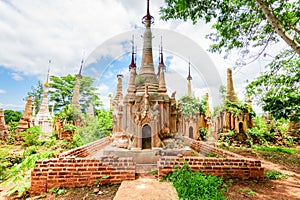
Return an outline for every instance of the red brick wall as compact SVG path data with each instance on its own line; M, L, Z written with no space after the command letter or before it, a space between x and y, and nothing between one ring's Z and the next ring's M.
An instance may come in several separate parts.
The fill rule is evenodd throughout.
M166 156L160 158L158 162L158 177L164 176L173 171L174 165L183 166L181 165L187 164L191 167L193 171L200 171L204 173L225 177L232 178L241 178L245 179L252 178L263 180L264 178L264 168L261 167L261 161L251 159L243 158L212 158L202 157L204 158L198 157L174 157Z
M191 148L200 153L204 155L206 155L210 153L215 153L223 157L228 157L243 158L243 156L233 153L229 151L224 150L208 144L204 142L200 141L198 141L188 138L189 137L184 137L184 139L185 143L191 147Z
M74 149L72 149L68 151L62 153L57 156L59 157L68 157L72 156L77 157L86 157L90 156L95 152L100 150L109 144L110 144L111 141L109 137L104 137L106 138L103 138L94 142L90 143L87 144Z
M96 180L107 175L110 176L106 179L102 179L101 183L119 183L125 180L135 180L135 164L132 158L103 157L99 160L94 158L60 158L56 158L48 159L41 161L37 161L35 169L31 172L31 195L41 194L52 188L65 187L74 187L87 186L95 184Z

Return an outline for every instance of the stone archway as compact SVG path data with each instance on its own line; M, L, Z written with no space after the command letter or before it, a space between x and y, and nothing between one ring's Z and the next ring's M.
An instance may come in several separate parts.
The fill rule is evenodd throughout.
M193 139L193 127L191 125L189 128L189 138Z
M239 122L239 126L238 124L239 129L239 133L244 133L243 122Z
M142 129L142 149L151 149L152 145L152 138L151 127L147 124L143 126Z

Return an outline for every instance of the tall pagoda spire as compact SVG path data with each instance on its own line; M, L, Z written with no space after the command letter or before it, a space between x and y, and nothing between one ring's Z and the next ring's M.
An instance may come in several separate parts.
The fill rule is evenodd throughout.
M191 96L192 96L192 92L191 81L192 79L190 71L190 61L189 63L189 67L187 80L188 82L188 95Z
M75 85L72 99L71 104L75 106L78 109L80 109L80 105L79 101L80 95L80 81L82 77L81 72L82 74L82 69L84 61L82 57L82 59L81 64L79 72L76 76L76 81Z
M41 131L45 133L49 133L52 132L52 117L49 111L48 90L49 92L49 78L50 66L51 60L49 60L49 66L47 75L46 80L44 86L44 93L40 108L35 118L34 123L36 126L40 126L41 127Z
M136 70L135 54L137 54L134 51L134 34L132 37L132 53L131 64L129 66L130 75L128 89L128 93L134 93L136 89L135 85L136 71Z
M238 100L234 90L234 88L232 76L232 71L229 67L227 70L227 81L226 96L226 101L233 102L237 102Z
M154 65L153 65L152 44L152 39L151 24L153 24L154 20L154 18L150 15L149 6L149 0L147 0L147 14L143 17L142 21L145 25L145 29L143 39L143 49L142 60L139 74L142 80L143 80L143 84L140 90L140 91L144 91L145 84L149 86L149 91L156 91L158 88L158 80L155 74Z
M161 38L160 53L159 57L160 57L158 68L159 76L159 92L165 92L167 91L166 86L165 79L164 70L165 72L165 67L163 59L163 51L162 40L162 36Z
M122 82L123 76L122 74L118 74L117 77L118 81L117 85L117 89L116 94L114 100L117 101L121 101L123 99L123 95L122 91L123 89Z

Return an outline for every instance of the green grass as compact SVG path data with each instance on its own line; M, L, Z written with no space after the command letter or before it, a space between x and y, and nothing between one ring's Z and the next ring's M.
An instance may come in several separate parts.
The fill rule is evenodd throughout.
M272 170L266 170L264 175L266 180L271 180L269 179L275 180L279 180L287 178L288 176L278 171Z
M296 150L291 149L287 148L277 147L272 147L258 146L254 145L251 147L258 150L267 151L276 152L280 152L290 154L295 154L297 153Z
M167 175L167 180L171 181L177 192L179 199L190 200L226 200L221 190L226 190L226 186L223 182L222 178L210 175L204 174L200 172L193 172L189 166L185 164L180 168L175 168L172 174Z

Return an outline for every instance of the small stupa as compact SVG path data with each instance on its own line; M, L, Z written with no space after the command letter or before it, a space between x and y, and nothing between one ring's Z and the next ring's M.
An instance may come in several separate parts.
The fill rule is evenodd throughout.
M31 119L32 111L32 96L28 96L27 101L25 107L25 109L21 118L19 122L15 131L15 133L18 133L23 132L27 129L31 127L32 127L33 123Z

